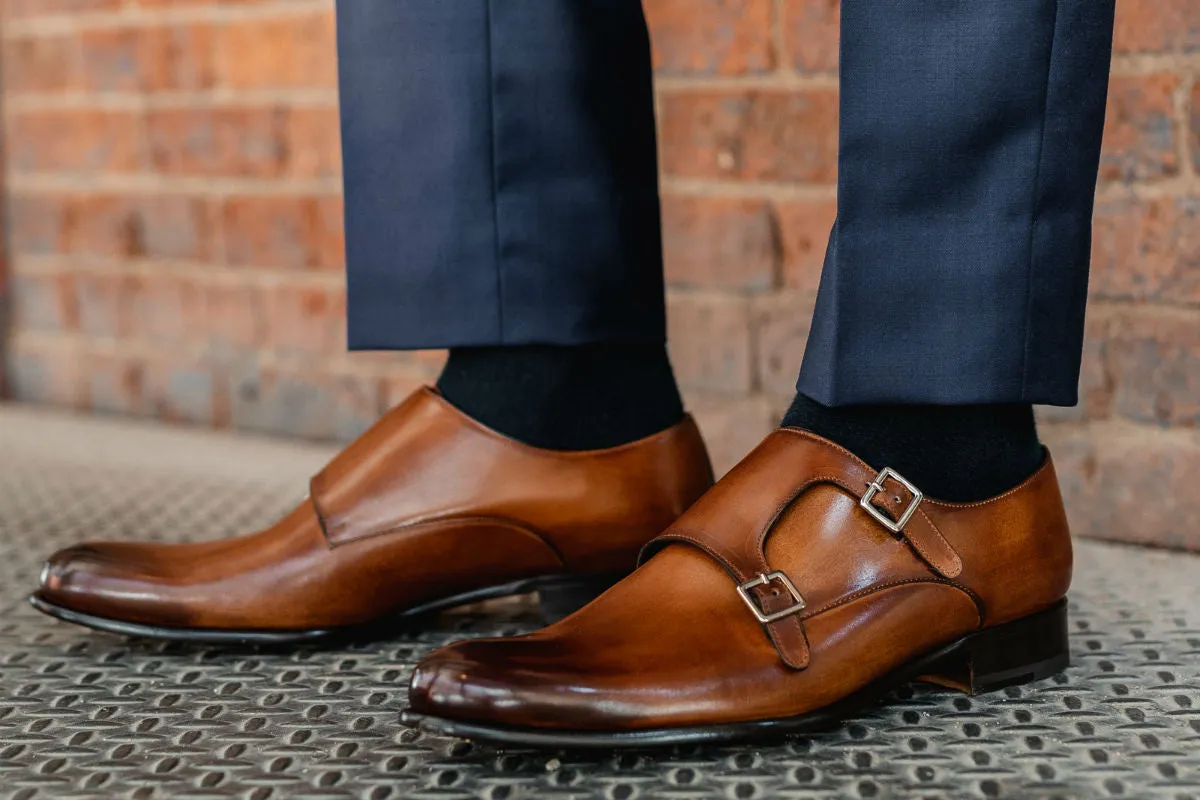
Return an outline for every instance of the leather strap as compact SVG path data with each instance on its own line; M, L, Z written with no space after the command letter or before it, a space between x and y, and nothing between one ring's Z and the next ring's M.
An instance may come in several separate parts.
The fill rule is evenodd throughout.
M681 532L673 528L648 543L644 549L640 560L644 560L652 552L672 542L687 543L699 548L723 566L740 586L748 582L758 575L765 575L771 571L763 554L753 560L748 560L723 548L720 542L704 535ZM801 670L809 666L810 652L803 622L798 615L794 614L763 625L782 659L791 668ZM789 595L772 592L770 586L763 585L750 590L764 613L769 614L782 610L792 604L792 599ZM798 587L802 597L804 588Z
M665 532L642 548L641 562L672 541L698 547L723 566L739 586L772 571L765 557L765 542L785 510L810 488L819 485L834 485L861 501L880 474L844 449L810 433L794 429L780 429L767 438L759 447ZM913 502L919 504L897 535L937 574L950 580L959 576L964 568L960 558L910 490L899 480L889 477L880 482L869 503L894 522L898 522ZM763 625L782 659L791 669L805 669L811 657L801 614L793 614ZM790 595L769 584L750 589L765 616L793 605ZM796 587L802 596L805 587Z
M960 557L919 504L915 512L899 534L925 562L941 576L948 579L955 579L962 573L963 565ZM882 489L871 498L871 504L893 520L898 522L907 508L916 499L907 487L894 478L886 478L882 485ZM846 475L830 478L827 482L834 484L861 500L877 476L862 464L850 462L846 465ZM812 484L806 484L803 489L810 488Z

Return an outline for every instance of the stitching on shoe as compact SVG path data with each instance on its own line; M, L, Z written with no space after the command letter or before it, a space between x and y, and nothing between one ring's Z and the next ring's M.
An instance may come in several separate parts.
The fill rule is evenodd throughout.
M803 613L799 615L803 620L807 620L854 601L888 589L906 585L924 584L943 585L960 591L970 599L976 608L979 626L983 626L984 614L981 600L968 588L954 581L933 577L928 578L914 578L900 579L866 587L839 599L830 602L807 613Z
M926 496L922 502L950 510L976 508L1000 501L1020 491L1036 480L1053 465L1048 449L1043 447L1044 458L1042 463L1036 471L1016 486L1000 495L981 501L966 503L958 503L942 501ZM790 427L778 428L778 431L809 439L817 443L831 447L846 455L869 470L875 469L860 458L836 443L799 428Z

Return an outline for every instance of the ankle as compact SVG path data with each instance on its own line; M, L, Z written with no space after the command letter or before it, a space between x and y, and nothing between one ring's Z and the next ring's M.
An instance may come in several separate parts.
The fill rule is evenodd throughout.
M1019 484L1040 467L1043 457L1031 405L1005 404L959 406L889 405L826 407L805 396L797 395L782 424L802 428L840 444L876 468L890 467L898 471L930 497L953 502L976 502L993 497Z
M579 346L528 345L453 349L437 385L449 402L483 424L526 444L556 450L582 450L612 447L648 436L677 424L684 416L683 406L665 348L660 344L600 344Z

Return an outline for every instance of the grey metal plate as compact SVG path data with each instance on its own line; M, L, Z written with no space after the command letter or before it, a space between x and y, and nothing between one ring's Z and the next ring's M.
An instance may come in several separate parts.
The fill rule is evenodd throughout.
M977 797L982 798L1200 797L1200 558L1080 542L1071 606L1075 663L1065 675L1039 684L976 698L933 690L908 691L830 734L763 747L710 747L618 754L508 752L419 734L398 724L410 670L424 652L458 637L515 632L533 624L521 604L444 616L429 630L396 639L335 649L223 651L116 639L50 621L22 603L46 552L85 537L199 539L231 535L270 522L303 494L306 477L330 452L323 448L107 421L71 419L22 409L0 408L0 770L0 798L253 798L669 798Z

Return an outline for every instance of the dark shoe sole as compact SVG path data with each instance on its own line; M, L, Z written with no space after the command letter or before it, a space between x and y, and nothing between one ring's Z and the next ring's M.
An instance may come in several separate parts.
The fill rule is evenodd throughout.
M918 680L955 688L973 695L1048 678L1065 670L1069 664L1069 653L1066 599L1046 611L978 632L918 658L835 703L805 714L777 719L715 725L612 732L596 732L495 726L402 712L401 722L430 733L506 745L576 749L615 749L701 743L723 743L815 733L833 728L841 721L878 702L894 690Z
M84 613L53 603L34 593L27 599L35 609L62 621L121 636L214 645L289 645L334 639L376 638L410 628L420 618L459 606L505 597L538 592L542 619L547 625L578 610L622 578L624 574L589 577L548 576L512 582L439 599L359 625L324 629L286 630L236 630L166 627L127 621Z

